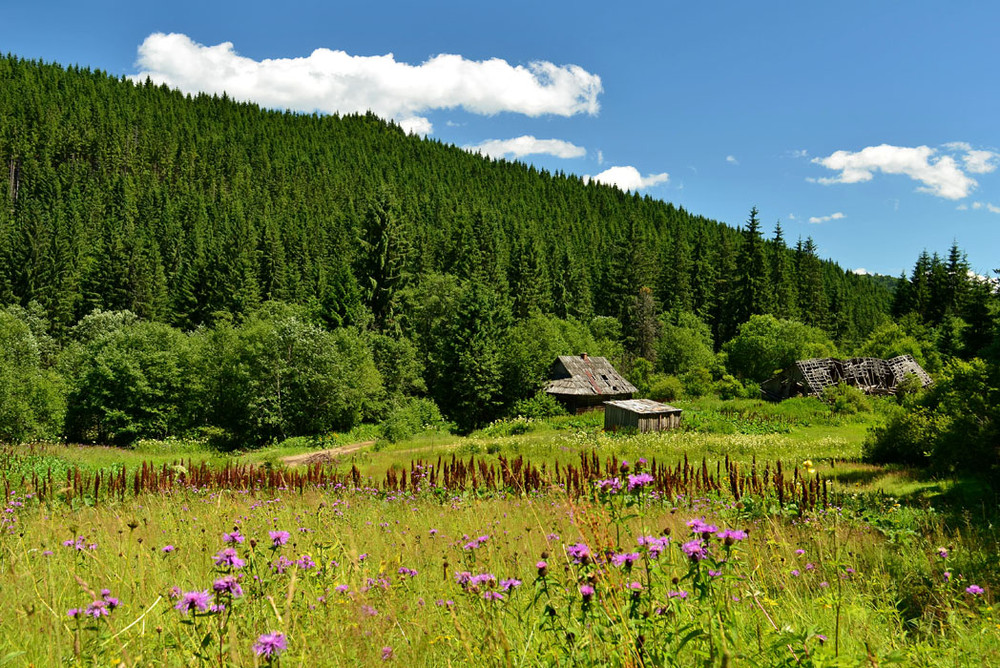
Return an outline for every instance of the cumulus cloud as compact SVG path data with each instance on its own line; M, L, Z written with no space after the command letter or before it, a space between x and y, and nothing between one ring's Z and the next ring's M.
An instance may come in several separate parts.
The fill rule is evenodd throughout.
M843 219L847 216L841 212L836 212L830 215L815 217L817 216L810 217L808 220L809 223L815 224L819 224L831 221L832 220L838 220Z
M815 179L819 183L825 184L842 183L856 183L870 181L876 171L884 173L905 175L923 184L916 190L947 199L960 199L965 197L979 184L960 169L955 158L950 155L939 155L937 150L926 146L904 147L883 144L878 146L869 146L857 152L840 150L824 158L814 158L812 162L841 173L834 177Z
M209 47L195 42L183 34L153 33L138 48L136 81L146 79L191 93L227 93L231 98L256 102L265 107L309 112L350 113L371 111L386 118L397 120L409 131L428 133L432 125L422 114L430 110L461 108L473 113L489 115L507 111L529 116L595 114L599 111L598 96L602 91L601 78L575 65L559 66L543 60L516 66L498 58L475 62L453 54L437 55L418 65L395 61L394 55L354 56L338 50L316 49L308 57L255 60L238 54L230 41Z
M527 155L544 154L566 159L586 156L586 149L566 141L555 139L538 139L530 135L525 135L515 138L502 140L498 139L490 139L475 145L464 146L466 150L479 153L496 158L508 156L519 158Z
M727 163L733 164L738 166L739 162L735 156L731 155L727 155L725 159Z
M585 183L591 180L596 182L614 186L624 191L634 191L654 186L668 181L670 176L666 173L650 174L644 177L634 166L614 166L594 176L586 175L582 178Z
M854 274L859 275L869 275L869 273L865 268L861 267L852 270Z

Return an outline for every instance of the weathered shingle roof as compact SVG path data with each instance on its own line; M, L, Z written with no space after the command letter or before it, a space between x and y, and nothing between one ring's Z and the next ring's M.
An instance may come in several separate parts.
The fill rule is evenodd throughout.
M554 379L547 384L546 391L552 394L567 395L609 395L613 396L628 395L636 392L637 388L622 377L604 357L560 356L553 365L551 376Z
M647 399L630 399L628 400L617 400L604 402L606 406L608 405L618 407L640 415L680 414L682 410L673 406Z

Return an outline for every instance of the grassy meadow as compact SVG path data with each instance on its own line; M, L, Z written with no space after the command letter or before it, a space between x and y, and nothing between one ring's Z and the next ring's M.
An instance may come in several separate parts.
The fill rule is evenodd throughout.
M131 450L51 444L3 448L0 458L7 495L0 538L0 588L8 613L0 618L0 665L446 665L814 665L819 666L1000 664L1000 627L992 605L1000 574L994 509L955 501L970 491L960 482L921 479L906 469L886 469L858 463L866 430L880 415L840 416L815 399L779 403L706 399L684 403L685 429L660 435L605 434L598 415L498 422L465 438L433 430L399 443L383 442L371 427L318 439L298 439L247 453L219 453L193 442L142 442ZM289 466L283 458L370 441L374 444L331 452L324 462Z

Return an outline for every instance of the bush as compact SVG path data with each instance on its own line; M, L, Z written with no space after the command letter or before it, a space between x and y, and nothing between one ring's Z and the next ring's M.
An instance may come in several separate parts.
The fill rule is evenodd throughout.
M684 386L681 380L675 376L663 374L654 374L650 379L650 384L648 396L655 401L670 401L678 399L682 396L684 390Z
M842 382L835 386L831 385L824 388L821 397L823 401L830 405L834 413L848 415L852 415L862 412L871 412L872 406L865 394L859 389Z
M382 421L380 428L382 437L389 442L396 442L404 440L433 426L443 424L443 419L437 406L432 400L424 398L410 398L392 409L386 419Z
M523 399L515 403L511 411L511 416L522 416L526 418L537 419L541 419L568 414L565 407L552 395L540 389L534 396L527 399Z
M741 398L760 398L760 391L758 386L752 383L745 386L736 378L729 374L725 374L714 386L714 391L720 398L725 400Z
M685 395L692 397L700 397L711 393L713 386L711 373L705 368L699 367L693 369L682 375L680 379L683 385Z

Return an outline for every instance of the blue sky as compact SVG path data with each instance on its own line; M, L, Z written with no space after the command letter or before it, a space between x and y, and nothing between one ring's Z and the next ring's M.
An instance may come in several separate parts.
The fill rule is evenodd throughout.
M350 112L368 108L437 139L620 185L739 226L756 205L768 232L780 218L789 241L812 235L822 253L847 268L894 274L910 269L921 249L945 253L954 239L966 250L973 268L982 274L1000 266L1000 133L997 128L1000 92L995 73L1000 60L1000 5L982 2L633 2L614 7L607 3L477 3L204 2L137 3L101 1L22 3L4 9L0 25L0 50L25 57L102 69L118 76L143 74L185 90L227 88L231 95L290 109Z

